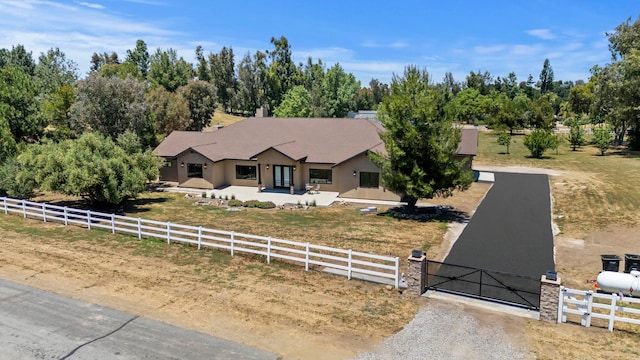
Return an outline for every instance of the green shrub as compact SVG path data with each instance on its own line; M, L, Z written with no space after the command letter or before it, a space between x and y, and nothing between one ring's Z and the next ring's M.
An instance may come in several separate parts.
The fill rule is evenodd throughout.
M201 197L204 199L208 198L207 197L207 193L206 192L202 192Z
M235 199L231 199L230 201L229 199L228 205L231 207L239 207L243 206L243 202L239 200Z
M225 195L224 198L224 200L229 200L228 197L228 195Z
M245 201L243 204L244 207L253 208L257 208L260 202L261 201L255 200L248 200L250 201Z
M276 204L270 201L265 201L267 202L259 202L257 207L261 209L272 209L276 207Z
M232 200L235 200L236 198L234 194L232 194L231 197Z

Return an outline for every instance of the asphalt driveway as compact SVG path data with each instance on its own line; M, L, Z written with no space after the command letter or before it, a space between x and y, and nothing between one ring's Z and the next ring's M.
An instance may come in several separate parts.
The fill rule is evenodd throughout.
M543 174L497 173L495 175L495 183L452 248L444 262L538 278L548 270L555 270L553 254L553 237L551 225L551 215L550 192L548 176Z

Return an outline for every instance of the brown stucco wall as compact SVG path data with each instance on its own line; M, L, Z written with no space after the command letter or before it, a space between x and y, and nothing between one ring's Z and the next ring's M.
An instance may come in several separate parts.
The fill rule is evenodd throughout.
M255 161L231 160L223 161L224 165L224 183L227 185L246 186L257 187L258 181L257 165L259 164ZM256 166L256 180L252 180L236 179L236 165Z
M259 154L257 162L260 163L262 175L262 185L267 188L274 188L274 177L273 173L274 165L289 166L295 166L297 171L293 171L293 177L292 179L296 190L304 189L305 184L302 180L302 173L305 171L301 171L301 164L292 160L289 158L274 150L268 150L261 154ZM265 169L267 164L269 165L269 170ZM233 176L235 177L235 167Z
M163 165L160 169L159 176L159 181L163 181L178 182L178 163L176 159L171 160L169 159L164 159L165 162L172 165L168 167Z
M342 197L368 199L397 201L401 200L399 196L381 186L377 188L363 188L359 187L360 176L360 172L380 172L380 169L372 162L367 154L362 154L335 167L333 176L338 178L338 191ZM353 176L354 171L356 171L356 176Z
M208 189L214 188L213 182L214 180L214 175L213 175L215 166L212 162L201 155L199 153L187 151L177 157L178 181L180 187L186 187ZM187 178L187 163L203 164L207 163L207 168L203 168L203 178ZM185 167L180 166L183 162Z

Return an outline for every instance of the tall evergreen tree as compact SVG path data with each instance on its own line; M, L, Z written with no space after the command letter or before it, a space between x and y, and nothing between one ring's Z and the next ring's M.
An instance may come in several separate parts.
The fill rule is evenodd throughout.
M426 70L420 70L414 66L410 66L405 69L403 76L393 75L390 95L383 100L378 111L378 116L385 129L380 135L385 144L387 154L374 153L371 158L382 170L381 178L384 186L396 193L400 194L412 209L419 199L451 195L454 190L463 190L468 188L472 181L472 172L465 168L464 161L457 159L457 149L461 139L461 132L459 128L454 127L452 122L447 120L443 113L441 99L442 93L431 86L429 76Z

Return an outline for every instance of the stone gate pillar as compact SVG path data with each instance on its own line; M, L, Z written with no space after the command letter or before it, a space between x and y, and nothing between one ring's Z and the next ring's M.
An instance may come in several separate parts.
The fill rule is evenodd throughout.
M408 293L415 296L421 296L426 286L426 257L420 250L414 250L408 260L406 280Z
M560 277L556 277L556 279L548 279L546 274L541 276L540 305L540 321L552 323L558 323L558 311L560 291L561 281Z

